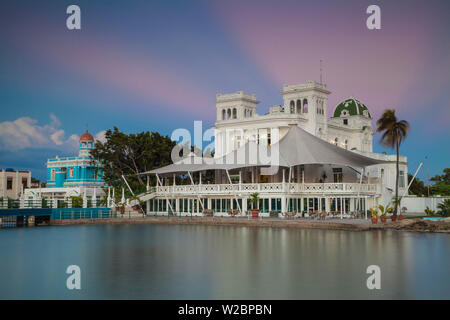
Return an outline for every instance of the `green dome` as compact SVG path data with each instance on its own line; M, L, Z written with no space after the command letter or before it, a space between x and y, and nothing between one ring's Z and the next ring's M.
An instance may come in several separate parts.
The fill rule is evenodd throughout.
M339 103L336 107L334 111L333 117L360 115L372 118L367 106L360 101L352 97L349 98Z

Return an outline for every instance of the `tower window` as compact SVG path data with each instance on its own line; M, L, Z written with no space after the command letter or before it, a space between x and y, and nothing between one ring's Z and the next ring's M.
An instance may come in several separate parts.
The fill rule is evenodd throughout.
M9 177L7 179L7 188L5 189L9 190L12 190L13 180L13 178Z
M343 119L343 123L344 125L348 125L348 119Z
M301 113L301 100L297 100L296 105L297 113Z
M405 186L405 180L404 171L401 171L400 169L399 174L399 188L404 188Z
M55 169L52 169L51 172L51 179L52 181L55 180Z
M74 175L74 168L70 168L69 171L69 177L71 177L71 179Z
M237 111L235 107L233 110L233 119L236 119L237 117Z
M290 112L291 114L295 113L295 103L294 101L290 101Z
M226 118L226 112L224 108L222 111L222 120L225 120Z
M303 113L308 113L308 101L309 100L305 99L303 101Z

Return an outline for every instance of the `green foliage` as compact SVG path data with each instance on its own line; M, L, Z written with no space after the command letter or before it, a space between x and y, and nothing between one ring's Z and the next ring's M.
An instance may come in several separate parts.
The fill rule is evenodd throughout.
M399 150L401 143L405 140L410 128L409 123L405 120L398 120L395 114L395 109L388 109L383 112L381 117L377 121L377 132L382 132L382 135L380 141L381 144L389 147L392 149L396 148L396 176L395 193L395 197L398 198L398 191L399 169ZM398 205L395 205L394 210L394 214L396 215L398 211Z
M439 209L438 213L439 215L447 217L450 216L450 199L445 199L445 200L437 205L438 210Z
M429 207L426 207L425 212L427 215L428 216L433 216L435 215L435 211L430 209Z
M388 205L384 206L380 204L378 207L379 211L380 211L380 215L382 218L386 218L387 214L391 212L394 209Z
M370 211L372 215L372 218L374 218L378 219L378 209L376 208L369 208Z
M72 208L82 208L83 206L83 199L80 194L79 196L72 196L70 197L72 201Z
M260 197L259 199L259 193L257 192L250 194L250 205L254 205L254 204L258 205Z
M438 183L444 183L448 185L450 185L450 168L446 168L443 170L444 174L442 175L437 175L431 178L430 180L435 182Z
M426 196L428 193L427 189L425 186L423 181L421 181L417 176L413 181L409 189L408 193L411 195L422 196ZM412 174L408 174L408 184L410 183L413 177L413 175Z
M133 190L137 193L145 191L146 183L138 173L147 171L170 164L171 162L171 153L176 143L167 136L163 136L156 132L142 132L135 134L127 134L119 131L116 126L112 129L106 130L105 137L106 141L104 143L97 141L94 149L90 152L94 158L100 160L104 166L104 179L107 184L114 187L119 187L123 186L122 174L124 175Z
M433 195L450 196L450 184L449 184L445 182L438 182L434 184L436 185L431 186L430 190L430 194Z

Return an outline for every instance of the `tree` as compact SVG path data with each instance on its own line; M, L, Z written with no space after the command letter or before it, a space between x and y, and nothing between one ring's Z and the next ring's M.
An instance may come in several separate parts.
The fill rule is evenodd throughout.
M444 174L442 175L437 175L431 178L430 180L435 182L435 184L431 186L431 190L430 190L433 195L437 195L448 196L450 195L450 168L446 168L443 170Z
M443 170L444 174L442 175L437 175L431 178L430 180L435 182L437 183L441 183L450 184L450 168L446 168Z
M399 171L399 149L401 144L405 139L409 131L410 127L409 123L405 120L398 120L395 114L395 110L391 109L386 109L383 113L381 117L377 121L377 132L382 132L382 135L380 141L382 145L390 147L392 149L396 148L396 177L395 194L395 198L398 199ZM398 209L398 205L395 205L394 211L394 215L397 215Z
M427 190L425 186L423 181L422 181L417 177L416 177L411 184L410 188L409 189L409 194L411 194L419 196L423 196L427 194ZM412 174L408 174L408 182L411 182L412 178L413 180L413 176Z
M439 209L438 213L442 216L446 216L444 217L450 216L450 199L445 199L445 200L437 205L438 211Z
M127 134L119 131L118 127L114 127L113 130L110 129L106 131L105 136L106 142L97 141L94 148L91 152L92 158L100 160L104 167L104 179L107 184L113 187L123 187L122 175L125 176L132 190L136 192L141 192L145 190L146 183L139 173L144 172L173 163L171 162L171 152L176 143L167 136L163 136L157 132L142 132L135 134Z

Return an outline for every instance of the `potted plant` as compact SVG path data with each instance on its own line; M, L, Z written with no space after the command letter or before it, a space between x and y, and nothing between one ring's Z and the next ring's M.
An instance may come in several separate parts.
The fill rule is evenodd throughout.
M128 200L133 203L132 208L134 210L139 211L137 212L142 211L143 204L139 197L138 197L135 195L134 195Z
M371 208L369 209L372 215L371 219L372 223L373 224L377 224L378 218L378 212L377 208Z
M120 214L123 215L125 212L125 203L123 203L119 205Z
M378 208L380 211L380 220L384 223L385 223L387 219L387 215L392 209L389 205L383 206L384 205L379 205Z
M394 197L392 200L393 208L391 208L391 211L394 211L394 213L391 217L392 222L393 221L396 221L398 209L397 209L401 204L401 197ZM400 218L403 219L403 218L404 217Z
M398 217L399 222L401 220L403 220L404 216L403 217L403 213L406 213L407 209L406 207L402 207L401 212L401 213Z
M259 209L253 207L255 203L257 207L258 206L259 200L259 193L256 192L251 194L250 204L252 207L252 217L254 218L258 218L259 213Z

